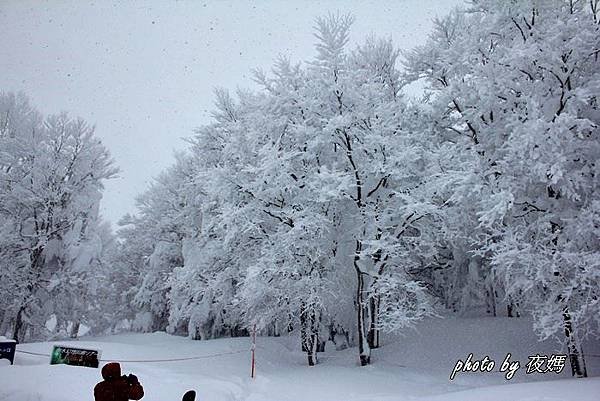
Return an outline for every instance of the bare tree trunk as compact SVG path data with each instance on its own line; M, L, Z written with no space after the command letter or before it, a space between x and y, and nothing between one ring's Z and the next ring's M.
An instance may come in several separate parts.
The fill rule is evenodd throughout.
M360 259L362 250L362 241L356 238L356 248L353 263L357 278L356 306L357 310L357 326L359 353L361 367L370 364L370 350L366 336L366 329L365 314L368 310L364 297L365 287L363 273L358 263ZM363 184L357 167L353 157L352 140L346 129L337 129L336 132L341 135L346 151L345 153L354 175L356 186L356 195L355 200L358 211L362 214L364 213L364 208L362 190ZM341 115L342 106L341 97L338 97Z
M12 320L13 322L13 317L11 312L10 314L8 310L6 310L2 312L2 317L0 321L0 336L7 335L13 325Z
M507 306L507 317L520 317L520 314L518 308L519 304L514 302L509 298Z
M308 358L308 362L309 366L313 366L318 363L317 357L318 339L317 331L315 326L316 320L314 312L310 312L310 329L309 342L306 347L309 349Z
M578 378L587 377L587 369L586 369L584 356L573 329L573 325L571 317L567 307L563 308L563 314L564 330L567 341L567 346L572 374L573 376Z
M363 275L358 265L359 254L361 247L360 241L357 241L357 252L354 259L354 265L357 276L356 309L357 307L357 326L358 340L360 364L363 366L370 364L370 348L365 333L365 328L366 324L365 319L365 313L367 309L364 300L364 280Z
M381 332L379 325L379 317L381 301L381 298L378 294L376 301L377 322L377 324L375 336L375 342L376 348L379 348L380 344L380 330Z
M326 340L323 340L323 336L321 335L322 321L322 316L320 313L317 320L315 317L315 322L316 324L314 328L316 335L316 342L317 346L316 348L316 352L325 352Z
M16 316L15 321L13 328L13 333L12 338L21 344L24 340L24 325L22 315L24 311L25 307L23 306L19 308L19 309Z
M307 353L307 358L309 366L314 366L317 362L317 355L318 337L316 327L317 322L314 311L308 312L305 303L301 303L300 319L301 339L302 351Z
M307 341L307 328L305 307L303 301L301 304L299 319L300 317L300 334L301 346L302 352L308 352Z
M497 308L496 304L497 292L494 287L494 283L490 284L486 290L486 297L487 313L490 314L495 317L497 316Z
M70 334L70 338L77 338L80 326L80 322L77 320L72 323L71 331Z
M194 323L190 334L189 335L190 339L195 340L202 340L202 331L198 323Z
M36 246L31 252L29 256L30 260L30 271L35 273L35 279L30 279L26 287L27 289L27 294L17 313L13 328L13 339L14 339L21 343L25 340L27 333L27 329L26 324L23 320L23 313L25 313L30 297L32 297L42 270L43 254L44 246Z
M378 325L378 321L380 302L380 295L375 295L370 298L369 303L369 314L370 318L369 329L367 337L368 342L370 349L375 349L379 348L380 344L379 345L380 330Z

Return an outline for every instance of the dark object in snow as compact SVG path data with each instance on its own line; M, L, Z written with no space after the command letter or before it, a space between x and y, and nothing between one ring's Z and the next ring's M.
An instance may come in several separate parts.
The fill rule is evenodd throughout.
M14 359L16 347L16 341L2 338L2 340L0 340L0 359L7 359L10 361L11 365L14 364Z
M104 380L96 385L94 389L94 393L95 401L117 401L140 400L144 394L143 388L135 375L131 374L125 376L121 376L121 368L119 363L115 362L107 363L103 368L101 372Z
M195 401L196 393L194 390L188 390L183 396L182 401Z

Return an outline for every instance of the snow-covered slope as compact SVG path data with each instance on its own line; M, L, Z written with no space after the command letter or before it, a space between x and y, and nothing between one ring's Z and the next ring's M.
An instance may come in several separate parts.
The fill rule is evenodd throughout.
M248 338L194 341L161 333L145 334L128 334L57 342L102 350L102 359L131 361L217 355L195 360L164 362L122 362L124 373L134 372L140 379L146 391L145 401L178 400L187 389L196 389L200 401L235 400L262 401L307 400L350 401L383 400L503 400L597 400L600 393L600 378L569 380L568 365L562 374L526 375L524 366L530 353L550 354L558 351L552 342L537 343L527 320L496 318L459 319L428 319L403 337L386 337L383 347L373 353L373 365L362 368L357 365L356 349L334 351L332 347L320 356L320 365L311 368L306 366L305 355L298 350L297 339L289 337L258 339L256 380L250 379L250 344ZM0 366L0 401L76 401L93 399L93 387L100 379L100 370L59 365L49 366L47 357L18 353L15 366ZM506 382L501 373L462 373L452 382L448 378L457 358L465 358L470 351L478 358L487 355L498 363L509 352L523 365L511 382ZM49 355L53 343L19 344L18 350ZM591 375L600 376L600 360L588 357L588 370ZM600 354L596 343L587 345L588 352Z

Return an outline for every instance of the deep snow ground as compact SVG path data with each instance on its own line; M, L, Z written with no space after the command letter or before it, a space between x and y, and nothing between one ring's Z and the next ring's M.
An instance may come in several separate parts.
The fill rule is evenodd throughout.
M373 365L361 368L357 364L356 348L340 351L329 349L320 356L320 365L311 368L307 366L304 354L298 351L297 339L291 337L269 338L259 337L257 353L257 379L250 379L250 343L248 338L194 341L161 333L145 334L127 334L48 343L19 344L18 350L49 354L53 344L69 344L103 350L100 358L108 360L136 360L181 358L219 354L223 355L194 360L169 362L122 362L124 373L135 373L140 379L146 391L145 401L179 400L185 390L197 389L199 401L320 401L349 401L452 400L543 401L600 400L600 377L576 380L570 379L569 366L559 376L553 373L525 375L527 355L559 353L553 342L538 343L532 333L530 321L523 319L489 318L458 319L429 319L404 335L385 338L382 348L373 351ZM49 358L18 353L15 366L0 366L0 401L70 401L93 400L93 387L100 379L99 369L48 365ZM508 351L521 362L521 367L512 380L507 383L502 373L460 373L453 382L448 379L457 359L464 359L471 351L477 359L487 355L499 365ZM600 358L588 358L588 372L593 376L600 376ZM597 341L586 345L586 352L600 355L600 345Z

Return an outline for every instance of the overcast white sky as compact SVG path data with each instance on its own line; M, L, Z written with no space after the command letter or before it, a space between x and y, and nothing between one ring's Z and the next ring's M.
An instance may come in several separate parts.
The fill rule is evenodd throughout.
M181 137L190 136L194 128L210 121L213 99L213 88L219 86L234 89L238 86L251 86L249 70L256 67L268 68L279 53L287 54L294 60L305 60L313 55L313 23L315 18L328 12L350 12L357 18L353 28L353 40L358 41L370 33L393 38L398 48L409 49L424 42L434 16L446 14L460 0L334 1L124 1L46 1L0 0L0 90L23 91L32 98L34 105L44 113L66 111L96 125L96 132L111 152L121 171L119 177L107 183L101 210L104 217L114 223L125 213L135 211L134 200L160 171L173 162L173 150L186 147Z

